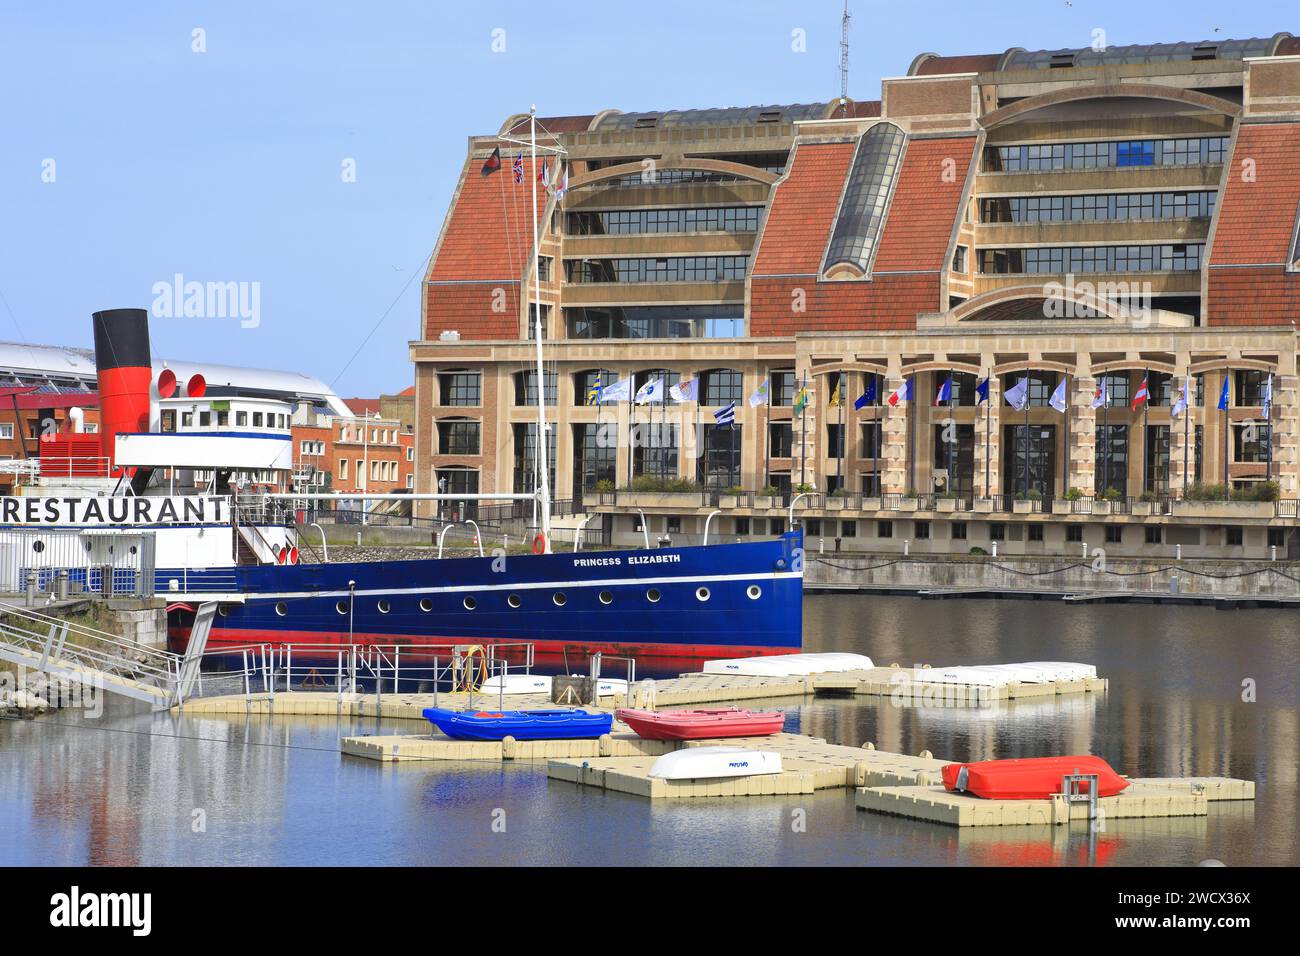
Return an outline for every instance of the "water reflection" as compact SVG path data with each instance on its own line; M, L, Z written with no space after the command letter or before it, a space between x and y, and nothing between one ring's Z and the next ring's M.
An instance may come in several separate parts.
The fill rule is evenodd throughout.
M808 649L866 652L881 662L979 663L1038 659L1089 661L1111 679L1110 694L1011 701L988 707L922 706L869 698L780 700L790 729L854 747L871 740L882 750L970 759L1072 752L1098 752L1124 773L1136 775L1232 775L1258 781L1256 804L1213 804L1208 818L1109 821L1093 842L1081 823L1071 827L956 829L859 812L844 790L787 798L656 803L546 780L536 766L383 764L338 755L338 737L352 733L417 732L412 722L323 718L199 717L150 714L116 700L97 721L67 711L33 722L0 722L0 864L66 864L577 864L613 863L1029 865L1192 864L1211 856L1232 864L1296 865L1297 642L1288 612L1109 606L1070 607L1046 602L932 601L887 597L832 596L807 601ZM1256 680L1258 702L1242 701L1242 680Z

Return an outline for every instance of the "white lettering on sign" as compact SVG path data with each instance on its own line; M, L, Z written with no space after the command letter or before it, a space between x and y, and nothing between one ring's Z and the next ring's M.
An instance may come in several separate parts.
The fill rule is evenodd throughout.
M8 496L0 498L0 526L113 526L223 524L229 520L229 499L222 496L177 496L155 497L113 496L72 497L19 497Z

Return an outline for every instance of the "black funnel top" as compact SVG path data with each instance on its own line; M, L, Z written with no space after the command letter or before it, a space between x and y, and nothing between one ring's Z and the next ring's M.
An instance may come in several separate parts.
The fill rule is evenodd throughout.
M151 368L151 355L149 339L148 314L144 309L127 308L98 311L92 315L96 366L98 372L116 368L140 367Z

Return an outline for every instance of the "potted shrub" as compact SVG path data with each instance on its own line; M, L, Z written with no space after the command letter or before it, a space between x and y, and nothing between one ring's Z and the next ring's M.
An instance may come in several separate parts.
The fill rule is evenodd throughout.
M754 507L757 509L769 509L775 507L779 504L779 494L778 490L775 486L769 485L763 488L754 498Z
M899 501L897 507L899 511L910 512L914 512L919 509L920 501L918 494L914 491L908 491Z
M848 492L842 488L838 488L826 497L825 506L827 510L844 510L847 504Z

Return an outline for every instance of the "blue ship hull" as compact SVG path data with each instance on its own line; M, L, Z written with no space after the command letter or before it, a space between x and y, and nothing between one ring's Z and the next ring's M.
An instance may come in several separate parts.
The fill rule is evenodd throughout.
M693 658L788 652L802 647L802 537L797 531L766 541L736 544L492 557L235 568L233 583L246 602L222 604L209 639L209 649L258 643L331 645L353 643L399 644L417 651L420 646L456 643L533 643L539 655L599 650L641 657ZM188 614L174 618L173 640L182 646L188 634ZM188 573L189 591L203 587L201 573ZM160 580L176 573L159 571Z

